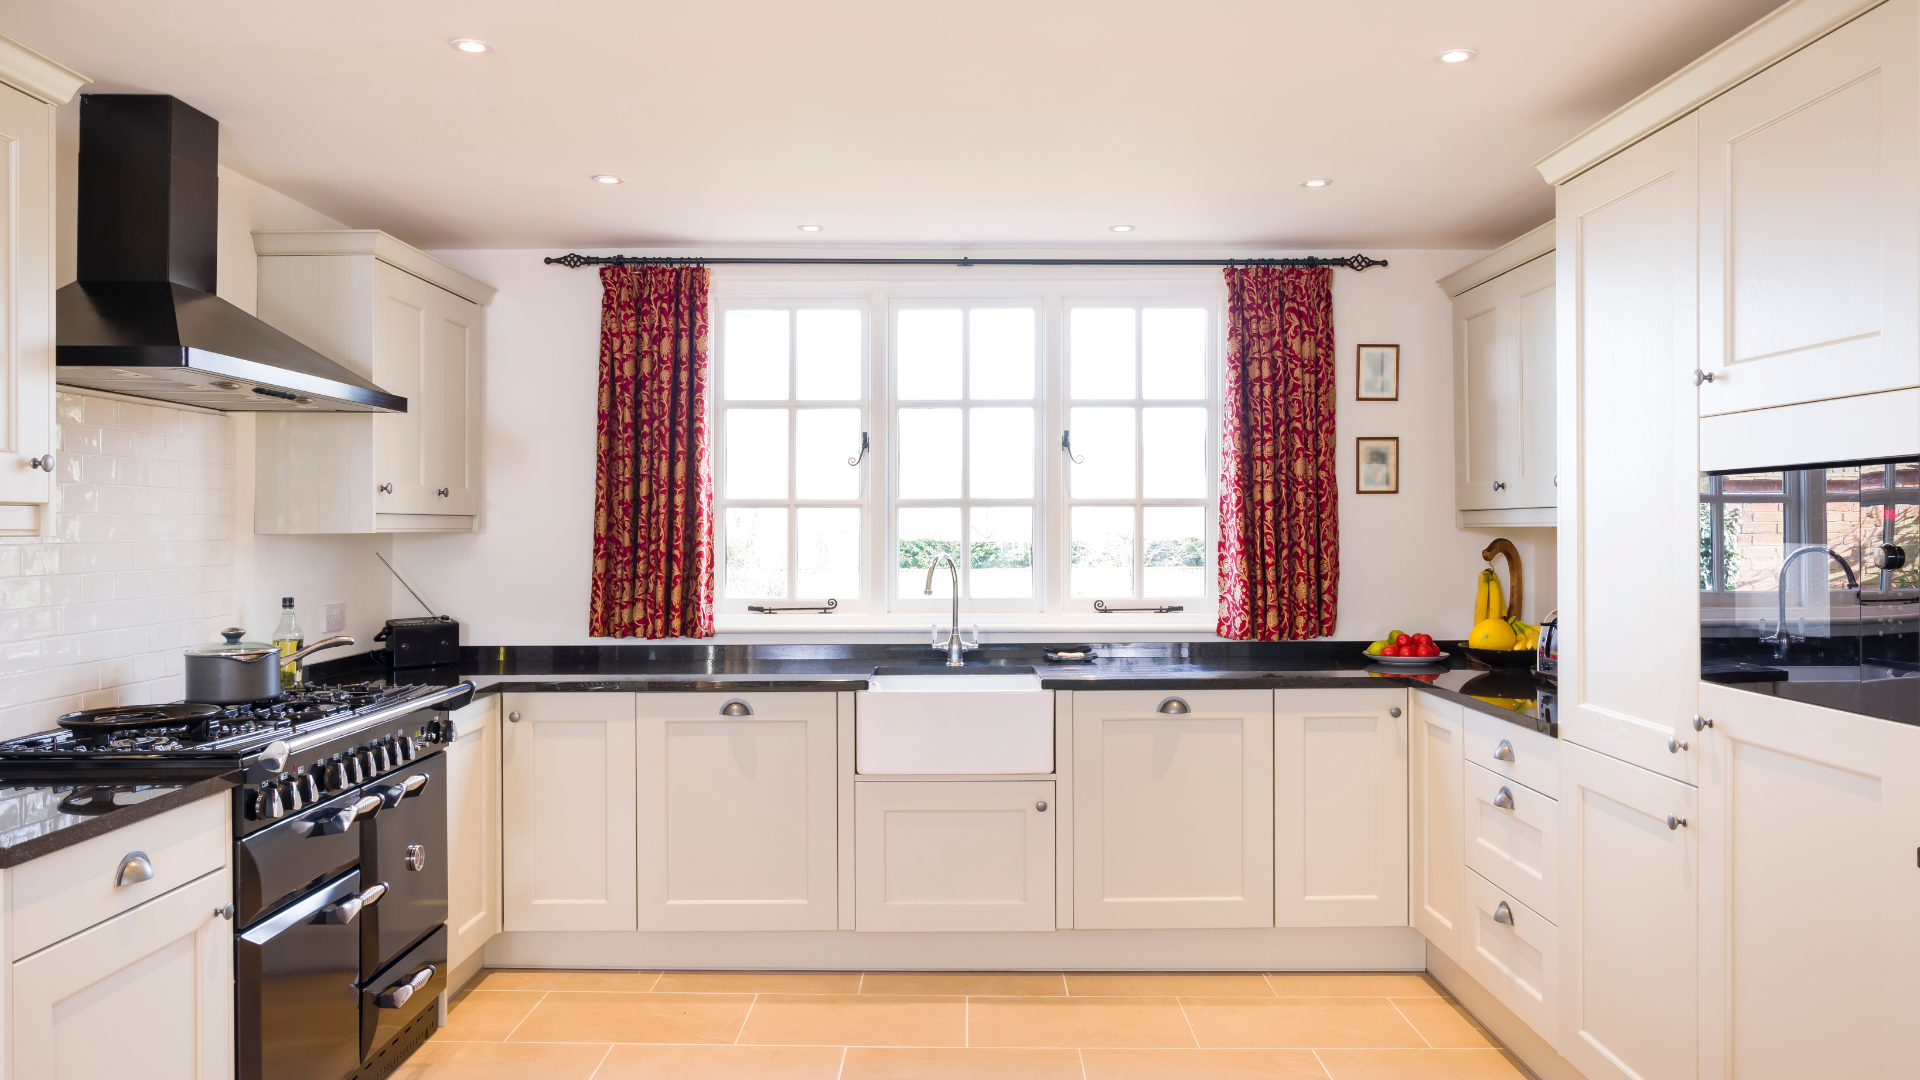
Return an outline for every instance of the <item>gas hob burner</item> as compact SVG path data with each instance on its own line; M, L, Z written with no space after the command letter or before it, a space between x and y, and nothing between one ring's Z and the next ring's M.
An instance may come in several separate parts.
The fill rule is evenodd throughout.
M220 714L221 710L216 706L193 704L122 706L80 711L63 715L56 720L59 725L82 735L93 735L205 722Z

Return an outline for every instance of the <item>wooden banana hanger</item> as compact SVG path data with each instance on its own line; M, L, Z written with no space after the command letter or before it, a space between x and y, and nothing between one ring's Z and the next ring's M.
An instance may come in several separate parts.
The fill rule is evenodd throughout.
M1508 594L1507 617L1519 618L1522 609L1523 591L1523 572L1521 556L1516 547L1510 540L1503 537L1494 539L1481 553L1483 559L1491 565L1496 555L1505 555L1507 563L1511 586Z

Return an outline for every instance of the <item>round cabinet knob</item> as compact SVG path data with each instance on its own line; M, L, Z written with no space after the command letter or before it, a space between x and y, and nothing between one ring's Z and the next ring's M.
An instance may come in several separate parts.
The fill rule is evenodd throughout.
M1670 753L1676 754L1684 750L1688 750L1690 744L1686 741L1679 740L1674 737L1670 737L1667 746Z
M1688 822L1686 818L1680 817L1669 813L1666 818L1666 822L1670 831L1676 830L1680 827L1686 826Z
M1048 808L1048 803L1043 800L1036 802L1036 810L1040 812L1045 812Z
M377 489L380 493L387 494L392 494L395 486L390 482L380 485Z
M1390 717L1399 718L1402 714L1402 710L1398 707L1392 707L1389 711Z
M441 488L437 490L437 495L440 497L450 497L450 488Z
M508 714L508 720L511 722L519 722L522 718L520 713L517 711L513 711Z
M231 921L235 913L235 906L230 902L222 907L214 909L213 914L216 917Z
M1700 369L1695 369L1693 373L1693 385L1698 386L1704 383L1709 383L1714 382L1716 377L1714 373L1710 373Z
M29 464L30 468L44 471L50 474L53 472L54 460L54 455L50 452L44 455L30 459Z
M1699 732L1714 726L1714 721L1710 718L1706 718L1700 715L1695 715L1692 719L1692 724L1694 731Z
M1492 489L1496 491L1506 490L1506 482L1497 480L1492 482Z

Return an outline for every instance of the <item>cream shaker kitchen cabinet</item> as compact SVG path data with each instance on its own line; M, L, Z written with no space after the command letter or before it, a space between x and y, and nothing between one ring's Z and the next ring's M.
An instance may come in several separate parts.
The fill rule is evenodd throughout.
M54 414L55 106L67 102L86 79L0 36L0 148L10 165L0 171L0 535L38 535L51 526L47 518L56 459Z
M256 417L256 531L262 533L346 533L472 530L479 510L478 391L484 356L484 311L495 290L384 234L375 231L257 232L259 317L409 402L404 414L273 412Z
M457 737L445 750L448 791L448 952L449 988L457 991L480 964L479 954L488 939L501 930L501 731L500 696L490 694L451 714Z
M1700 838L1714 823L1702 819L1695 787L1575 745L1561 746L1558 797L1561 886L1558 961L1561 980L1557 1048L1590 1080L1684 1080L1698 1075L1698 947Z
M635 694L606 692L555 692L501 695L504 715L502 752L503 930L636 930L636 789Z
M1440 281L1453 297L1455 502L1460 524L1470 526L1550 526L1556 523L1557 490L1554 225L1550 222Z
M1916 0L1890 0L1701 106L1698 114L1700 370L1713 378L1699 388L1699 413L1707 416L1920 386L1920 47Z
M855 783L856 887L856 929L860 931L1052 931L1055 927L1056 784L1052 781L968 781L876 781Z
M1465 879L1463 837L1464 706L1426 693L1411 693L1409 794L1411 861L1410 884L1412 924L1431 943L1459 961L1463 955L1465 920Z
M1274 921L1279 926L1408 926L1408 691L1384 689L1280 690L1274 693Z
M1264 927L1274 925L1274 695L1268 690L1201 690L1170 693L1138 691L1077 692L1073 699L1074 806L1073 926L1077 929ZM1404 800L1399 827L1404 835Z
M1920 728L1705 683L1701 688L1700 795L1701 937L1701 1074L1709 1080L1910 1075L1920 1057L1920 1032L1912 1016L1920 995L1920 873L1915 848L1920 842Z
M833 930L837 924L837 709L835 693L648 693L637 697L639 924L641 930Z
M234 1038L233 923L219 913L233 900L229 871L222 868L13 963L10 1048L13 1077L37 1080L96 1080L100 1077L137 1075L144 1080L226 1080L233 1074Z
M1694 757L1682 748L1699 686L1696 414L1693 404L1696 163L1693 116L1687 116L1558 188L1559 331L1561 499L1559 537L1559 718L1561 738L1684 781L1695 779Z

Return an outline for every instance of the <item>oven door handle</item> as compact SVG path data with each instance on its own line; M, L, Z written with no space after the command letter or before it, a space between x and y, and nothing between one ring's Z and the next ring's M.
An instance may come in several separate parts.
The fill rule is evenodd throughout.
M344 897L320 911L321 922L331 925L349 925L367 907L378 902L387 892L390 886L382 882L369 887L355 895Z
M351 805L331 812L317 819L317 827L311 835L335 835L346 832L360 817L372 817L385 804L379 796L364 796Z
M376 996L375 1001L376 1006L383 1009L400 1009L420 989L430 982L437 970L434 965L428 965L413 974L405 981Z
M415 796L429 783L429 774L422 773L412 775L397 783L379 789L384 806L390 808L397 806L402 799Z

